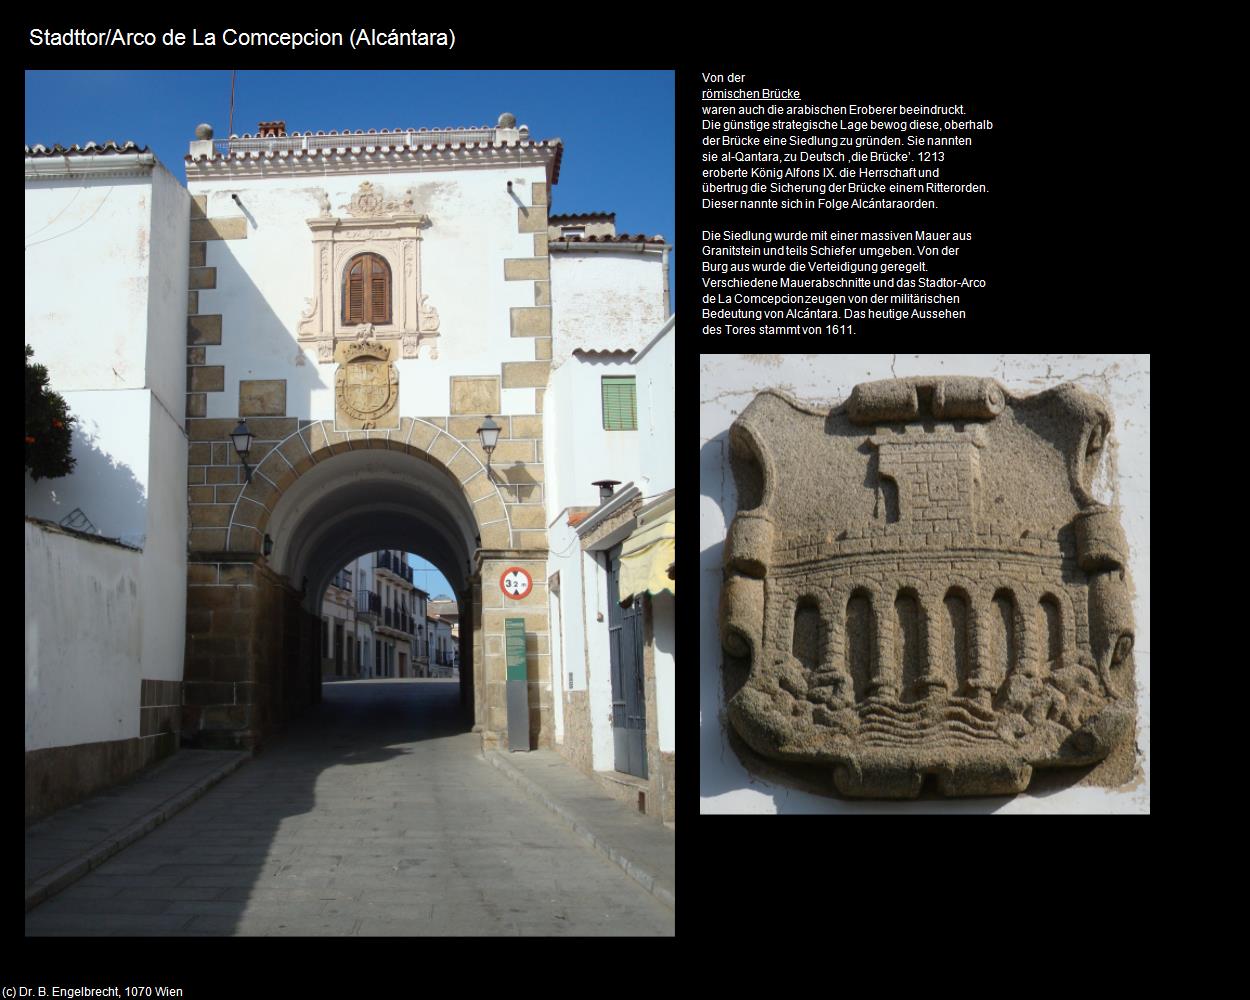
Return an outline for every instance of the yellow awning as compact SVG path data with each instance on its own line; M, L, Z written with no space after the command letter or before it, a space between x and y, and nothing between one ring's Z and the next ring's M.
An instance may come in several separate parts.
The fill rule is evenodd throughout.
M667 574L675 559L674 510L670 510L659 519L630 535L624 542L622 547L619 589L621 597L646 592L654 594L665 590L675 594L675 583Z

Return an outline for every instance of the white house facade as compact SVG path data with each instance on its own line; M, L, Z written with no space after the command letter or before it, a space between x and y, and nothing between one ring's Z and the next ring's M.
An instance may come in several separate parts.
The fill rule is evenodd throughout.
M673 475L673 379L658 369L673 363L667 270L668 244L660 237L617 235L611 215L553 216L551 239L556 359L545 412L545 435L550 451L548 505L550 555L548 561L549 614L556 639L551 656L556 745L571 760L615 794L667 822L675 818L675 778L672 579L629 581L630 537L650 532L671 539Z

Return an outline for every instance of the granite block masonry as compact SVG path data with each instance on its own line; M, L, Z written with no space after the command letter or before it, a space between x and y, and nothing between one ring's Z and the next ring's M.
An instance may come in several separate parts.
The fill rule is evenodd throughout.
M1036 768L1078 767L1091 783L1118 785L1132 777L1136 718L1132 615L1127 546L1118 513L1089 492L1113 421L1107 404L1070 383L1033 396L1013 397L992 379L944 376L897 379L857 385L848 400L830 410L811 408L777 391L761 392L730 428L730 450L740 505L726 540L720 624L729 723L750 754L778 775L809 785L814 766L828 769L828 791L852 797L915 798L927 782L944 796L1007 795L1026 790Z

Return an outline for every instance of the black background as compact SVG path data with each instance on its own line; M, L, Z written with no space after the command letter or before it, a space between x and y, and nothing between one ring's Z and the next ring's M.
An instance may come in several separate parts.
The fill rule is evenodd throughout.
M693 216L678 214L680 287L686 330L704 325L695 310L700 298L700 233L703 228L737 228L758 231L923 229L976 235L958 256L958 272L988 281L986 289L944 289L962 294L960 306L918 305L918 309L967 308L964 320L854 320L855 336L699 336L700 352L774 351L837 352L863 348L960 350L967 347L1062 349L1092 336L1151 333L1145 301L1161 296L1144 292L1158 278L1149 256L1159 245L1161 162L1158 138L1161 109L1153 74L1127 74L1125 64L1089 42L1049 46L1042 35L1033 44L1003 55L990 41L963 50L918 46L905 58L863 52L822 61L708 57L678 74L679 201ZM937 199L940 207L932 210L730 211L700 209L701 72L746 73L745 83L709 86L799 90L809 104L965 104L965 117L993 120L994 130L951 133L973 136L972 147L946 147L941 181L987 183L986 194L896 195Z
M739 943L809 934L837 926L840 901L882 905L878 890L938 868L1002 876L1007 860L1002 851L963 830L913 832L891 824L820 820L800 831L787 820L698 816L698 548L696 538L697 371L700 353L728 351L1061 351L1085 347L1149 349L1174 291L1160 258L1166 236L1181 230L1162 183L1160 129L1179 79L1166 30L1064 19L1058 12L1005 21L942 8L919 17L892 7L870 22L800 17L788 6L730 23L727 9L698 10L695 27L673 24L674 10L637 9L631 16L581 7L480 15L433 14L431 28L453 18L459 39L454 53L240 52L231 61L255 68L671 68L676 70L678 225L673 238L677 320L677 476L684 531L677 548L684 607L677 636L678 741L683 757L678 848L683 902L676 944L701 965L733 967ZM964 156L975 157L971 178L991 185L988 195L938 195L949 206L915 220L881 211L770 220L756 211L731 221L700 210L700 92L703 72L748 74L744 87L799 88L810 103L965 103L971 115L995 121L993 133L974 132L973 153L948 148L947 175ZM969 321L855 322L861 332L850 338L700 337L699 230L725 224L757 230L830 227L972 229L978 237L959 267L989 280L989 288L969 293ZM455 942L305 941L87 941L23 940L20 926L11 926L8 982L180 983L190 996L311 995L380 996L420 983L437 989L436 965L454 961L461 988L508 989L503 972L473 971L474 964L493 961L478 942L468 965L447 954ZM217 68L221 57L191 52L89 53L31 48L23 43L23 63L32 68ZM118 26L129 31L178 26L164 16L147 21L124 15L95 22L47 19L49 29ZM641 964L629 975L609 979L677 987L673 966ZM340 28L333 18L294 16L274 29ZM1023 874L1010 885L1032 900L1045 883ZM264 28L236 9L216 27ZM518 972L536 986L549 972L526 963ZM899 910L896 936L921 924ZM419 27L429 10L416 10L397 25ZM1012 831L1016 856L1027 854L1029 838ZM673 942L646 942L674 955ZM978 922L982 945L995 934ZM569 942L552 942L570 960ZM944 26L957 12L964 24Z

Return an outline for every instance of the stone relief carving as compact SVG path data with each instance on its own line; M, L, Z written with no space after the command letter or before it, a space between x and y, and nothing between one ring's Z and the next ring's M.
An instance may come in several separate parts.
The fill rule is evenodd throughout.
M371 182L363 182L348 204L339 206L340 210L346 210L349 215L356 218L377 216L389 213L394 210L394 203L385 202L381 194L376 191Z
M414 214L414 197L412 189L407 189L401 203L387 201L380 192L376 190L370 182L362 182L359 188L350 200L349 204L339 206L340 210L345 210L353 218L377 218L396 214L409 215ZM420 216L422 223L429 224L428 216Z
M760 393L729 431L740 505L727 537L720 622L730 723L752 752L776 762L830 767L833 788L846 796L912 798L930 775L942 795L1016 794L1028 787L1034 768L1090 766L1108 760L1108 777L1130 766L1136 718L1132 616L1126 542L1117 511L1098 502L1088 490L1113 422L1108 405L1070 383L1028 398L1013 396L991 379L937 376L866 383L832 411L809 408L777 391Z
M422 332L436 332L439 327L439 317L437 309L431 305L427 305L428 295L422 295L419 322L419 327Z
M336 427L355 429L372 429L398 425L398 375L391 361L388 348L380 342L361 337L355 342L343 346L341 357L341 364L336 375Z

